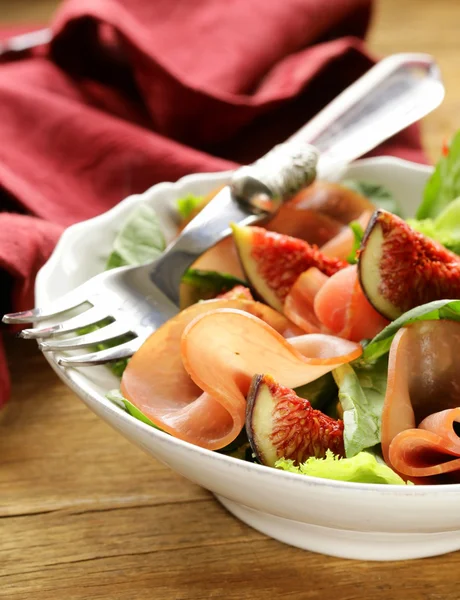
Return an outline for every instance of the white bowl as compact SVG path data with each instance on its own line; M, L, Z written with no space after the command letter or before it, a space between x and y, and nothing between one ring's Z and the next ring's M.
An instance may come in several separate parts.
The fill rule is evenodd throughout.
M380 560L398 560L436 555L460 549L460 485L436 486L397 486L350 483L307 477L245 462L200 448L161 432L135 419L106 399L104 393L118 385L118 380L104 367L65 370L58 367L49 356L49 361L60 377L83 401L88 407L132 442L185 477L211 491L228 510L247 524L276 539L300 548L346 558ZM154 207L162 221L167 236L173 236L175 226L173 210L174 200L188 193L204 194L228 180L229 173L189 175L176 183L164 183L154 186L143 194L129 197L110 211L98 217L71 227L64 233L52 256L39 273L36 283L36 304L43 305L102 270L116 232L135 205L145 202ZM369 180L386 185L402 203L408 215L415 210L431 168L392 158L383 157L356 162L345 172L347 177Z

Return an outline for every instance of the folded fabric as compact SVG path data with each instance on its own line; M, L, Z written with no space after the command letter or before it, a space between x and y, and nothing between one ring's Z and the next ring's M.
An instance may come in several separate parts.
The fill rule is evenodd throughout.
M373 64L362 41L370 18L370 0L234 0L224 3L220 0L70 0L64 3L52 25L54 37L46 54L0 65L0 220L0 253L2 308L17 310L33 305L33 282L36 272L49 255L63 227L106 211L126 196L140 192L159 181L173 180L192 172L219 171L253 160L286 138ZM424 163L417 128L412 127L377 150ZM7 398L7 382L0 386L0 403ZM4 211L23 213L13 217Z

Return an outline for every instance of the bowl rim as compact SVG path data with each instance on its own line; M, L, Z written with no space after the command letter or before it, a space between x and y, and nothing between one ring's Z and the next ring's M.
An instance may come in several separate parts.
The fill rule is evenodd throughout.
M49 353L44 353L45 357L64 382L79 396L82 392L85 397L100 405L101 409L111 412L116 419L123 420L128 419L130 423L150 436L156 437L209 460L213 460L232 469L242 469L257 477L274 478L296 486L316 486L329 488L349 493L357 491L362 492L378 492L385 495L414 496L437 495L443 493L460 493L460 483L456 484L436 485L432 484L419 486L352 482L322 478L289 472L242 460L195 445L150 426L135 418L94 389L90 380L75 369L65 369L57 365ZM135 194L126 198L109 210L97 216L70 226L62 234L51 256L38 272L35 284L35 296L39 299L42 290L51 279L54 268L67 248L69 240L85 231L88 226L95 227L103 226L105 222L115 220L127 207L149 199L152 194L165 190L178 189L200 181L210 182L217 179L223 180L228 179L233 170L213 173L197 173L187 175L174 182L162 182L154 185L141 194ZM393 166L428 175L433 172L433 167L390 156L381 156L354 161L352 166Z

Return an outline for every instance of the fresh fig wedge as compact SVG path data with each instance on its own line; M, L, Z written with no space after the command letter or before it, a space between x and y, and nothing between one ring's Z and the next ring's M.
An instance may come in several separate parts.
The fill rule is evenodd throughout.
M375 309L387 318L392 320L414 307L439 299L460 299L460 257L446 249L435 241L412 229L405 221L389 212L382 209L375 211L366 231L359 254L359 278L361 286L368 299Z
M269 375L255 375L248 393L246 415L246 430L253 453L262 464L273 467L278 459L283 458L292 459L297 465L312 457L323 458L328 449L340 456L344 456L343 429L343 421L332 419L320 411L313 408L308 400L298 397L294 391L279 384Z
M298 277L309 268L314 267L329 276L348 265L344 261L325 256L316 247L296 238L272 232L260 227L244 227L232 225L233 236L243 269L253 289L265 302L282 313L284 301Z

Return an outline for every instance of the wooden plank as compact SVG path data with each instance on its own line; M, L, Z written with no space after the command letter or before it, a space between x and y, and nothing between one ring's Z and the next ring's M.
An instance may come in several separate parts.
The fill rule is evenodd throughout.
M381 600L410 598L414 600L458 600L458 575L460 567L460 552L443 559L426 559L422 562L392 563L353 562L300 551L267 539L223 513L223 509L214 501L193 502L173 507L149 507L86 512L78 514L62 513L10 518L8 539L0 552L0 596L13 600L26 598L33 589L35 600L64 597L68 600L131 598L138 600L155 598L194 599L207 598L244 599L260 599L286 597L320 600L333 594L342 600Z
M0 454L2 461L0 472L0 516L52 511L78 507L89 509L111 506L128 506L203 499L208 496L202 489L171 472L168 468L141 452L87 409L72 392L67 389L50 369L43 356L37 352L35 343L12 339L8 345L8 355L13 381L13 395L0 424Z

